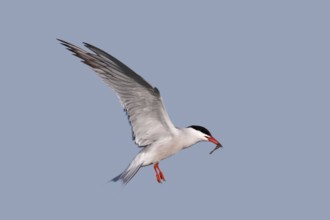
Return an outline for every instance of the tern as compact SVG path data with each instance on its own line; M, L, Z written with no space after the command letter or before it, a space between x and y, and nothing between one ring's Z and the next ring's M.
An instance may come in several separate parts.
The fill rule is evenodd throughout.
M57 39L63 45L83 62L92 68L103 80L106 84L112 88L118 97L127 115L132 131L133 140L138 147L142 148L123 172L111 180L115 182L119 180L124 184L128 183L142 167L153 165L156 175L157 182L161 183L165 181L165 177L159 166L159 162L201 141L208 141L213 143L217 146L210 153L223 146L211 134L209 130L201 126L194 125L184 128L178 128L172 123L163 103L159 90L151 85L143 78L117 59L104 51L88 43L83 43L92 53L84 50L74 45L63 40Z

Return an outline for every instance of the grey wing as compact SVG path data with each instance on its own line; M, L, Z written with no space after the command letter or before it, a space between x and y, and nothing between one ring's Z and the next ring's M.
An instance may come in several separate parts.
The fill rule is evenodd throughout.
M133 138L136 144L141 147L149 145L155 141L161 136L171 136L176 129L170 119L163 104L160 94L157 88L153 87L146 81L132 70L114 57L96 47L86 43L84 43L86 47L95 53L88 52L68 42L58 39L69 50L73 52L75 56L81 58L84 63L88 65L115 91L121 102L128 116L132 128Z

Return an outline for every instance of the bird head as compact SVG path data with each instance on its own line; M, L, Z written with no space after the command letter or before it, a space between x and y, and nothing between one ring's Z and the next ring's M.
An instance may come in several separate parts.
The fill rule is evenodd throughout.
M192 125L188 127L198 131L199 135L201 139L201 141L208 141L213 143L217 146L209 153L211 154L216 150L222 146L219 141L215 139L212 135L209 130L204 127L196 125Z

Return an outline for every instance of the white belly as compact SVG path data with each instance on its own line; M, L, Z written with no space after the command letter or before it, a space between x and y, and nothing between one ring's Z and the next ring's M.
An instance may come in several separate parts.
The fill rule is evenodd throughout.
M161 143L159 144L155 143L155 144L148 147L139 153L142 154L143 154L144 161L143 166L147 166L148 165L157 163L177 153L181 150L183 149L182 145L177 143L178 144L174 144L173 142L169 142L165 143Z

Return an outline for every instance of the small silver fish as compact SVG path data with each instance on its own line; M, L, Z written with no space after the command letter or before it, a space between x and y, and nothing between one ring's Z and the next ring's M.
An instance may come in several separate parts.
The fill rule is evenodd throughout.
M222 147L222 145L220 143L216 145L216 147L209 153L211 154L216 150Z

